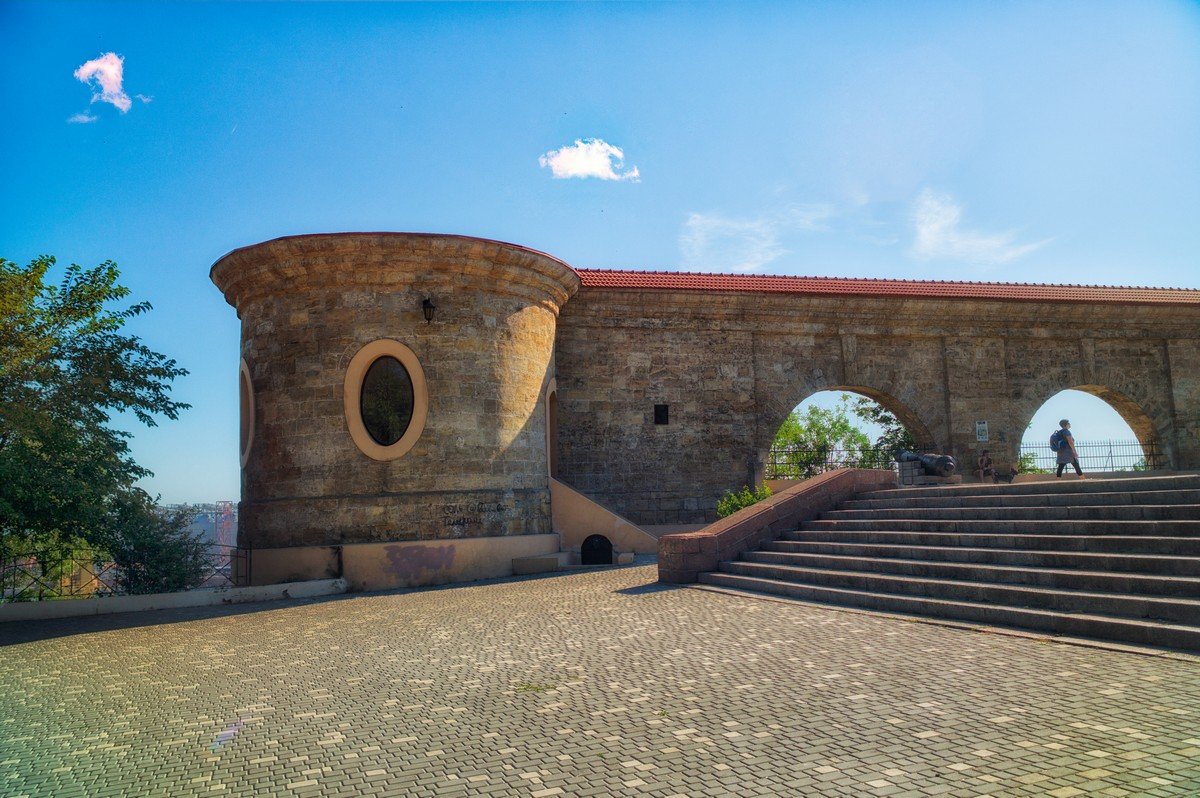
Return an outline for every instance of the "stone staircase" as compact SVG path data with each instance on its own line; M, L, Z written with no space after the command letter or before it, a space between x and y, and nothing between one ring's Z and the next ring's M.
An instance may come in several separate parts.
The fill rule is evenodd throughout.
M892 489L864 493L782 537L698 577L703 584L819 602L1137 644L1200 651L1200 473L1167 476Z

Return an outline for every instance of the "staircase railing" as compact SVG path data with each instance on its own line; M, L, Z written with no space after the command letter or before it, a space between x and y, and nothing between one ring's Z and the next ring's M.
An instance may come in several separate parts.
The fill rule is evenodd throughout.
M663 536L658 540L659 582L680 584L695 582L699 573L714 570L720 561L731 559L815 518L859 492L896 487L895 474L889 470L840 469L822 474L797 484L696 531Z

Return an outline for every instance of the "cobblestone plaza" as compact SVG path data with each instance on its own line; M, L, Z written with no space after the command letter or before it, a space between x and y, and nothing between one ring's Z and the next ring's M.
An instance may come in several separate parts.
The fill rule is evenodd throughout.
M880 616L656 584L652 565L408 592L0 626L0 796L79 796L655 796L1200 796L1200 659L1063 644L1033 637L983 633Z

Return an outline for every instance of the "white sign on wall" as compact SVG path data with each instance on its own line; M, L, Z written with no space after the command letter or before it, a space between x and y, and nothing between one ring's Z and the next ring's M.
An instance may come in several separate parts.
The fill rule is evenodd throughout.
M988 421L984 420L977 420L975 423L975 428L976 440L979 442L986 442L989 440Z

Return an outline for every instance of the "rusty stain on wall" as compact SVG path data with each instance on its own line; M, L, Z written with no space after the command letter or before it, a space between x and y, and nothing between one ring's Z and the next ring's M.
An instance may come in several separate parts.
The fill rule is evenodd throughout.
M385 570L394 576L402 583L408 582L423 583L423 579L434 573L450 569L453 564L455 553L455 545L389 546L385 547L387 562Z

